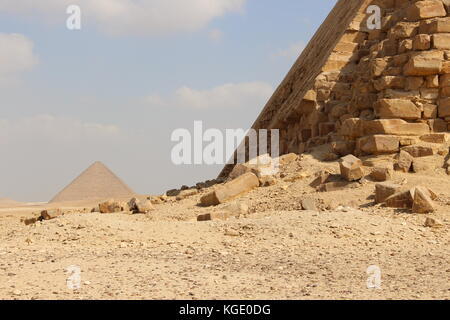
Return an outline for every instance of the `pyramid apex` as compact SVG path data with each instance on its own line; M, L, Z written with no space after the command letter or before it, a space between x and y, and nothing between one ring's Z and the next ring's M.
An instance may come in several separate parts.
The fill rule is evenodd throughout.
M75 201L124 197L135 196L134 192L101 161L96 161L51 200L50 202L58 202Z

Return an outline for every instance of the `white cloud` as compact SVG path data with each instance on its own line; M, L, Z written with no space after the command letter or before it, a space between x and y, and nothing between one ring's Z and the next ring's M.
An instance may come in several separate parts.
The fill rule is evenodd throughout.
M33 117L14 119L0 119L0 145L22 145L28 148L38 148L39 145L47 145L50 143L84 144L82 143L97 143L104 140L109 140L117 138L120 134L120 130L117 126L113 125L83 122L77 119L61 117L57 117L49 115L39 115Z
M207 25L210 21L227 13L240 11L247 0L123 0L19 0L1 0L0 5L0 12L4 12L16 14L24 14L35 18L37 15L46 20L61 23L67 19L66 8L70 5L80 5L82 14L82 25L93 23L106 33L116 35L130 34L147 35L157 35L198 30Z
M199 90L184 86L175 91L175 93L169 97L162 97L158 95L151 95L146 98L146 102L151 105L157 107L176 107L183 108L204 109L211 108L209 109L248 108L256 105L259 106L265 104L272 94L274 90L271 85L263 82L248 82L235 84L231 83L218 86L208 90Z
M38 63L38 59L33 51L33 42L22 34L10 34L0 33L0 85L9 84L16 82L20 74L33 68Z
M299 57L305 47L305 43L303 42L299 42L294 44L293 44L289 47L286 49L278 50L273 56L275 57L290 58L290 59Z

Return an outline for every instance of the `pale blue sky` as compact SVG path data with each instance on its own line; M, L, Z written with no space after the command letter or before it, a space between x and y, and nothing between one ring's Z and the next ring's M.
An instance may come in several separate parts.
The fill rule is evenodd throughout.
M33 10L27 10L33 3L29 0L3 0L0 4L0 162L0 198L7 197L23 201L47 201L94 161L103 161L138 193L157 194L169 189L215 177L221 166L173 166L170 160L170 151L174 144L170 140L170 133L177 128L193 129L193 120L203 120L205 128L249 128L271 94L333 6L336 1L276 0L193 0L198 7L195 11L185 8L189 1L171 0L149 0L145 1L115 0L109 2L98 0L41 0ZM65 25L67 3L79 3L82 10L82 31L68 31ZM132 4L142 12L155 9L159 18L154 22L146 16L133 18ZM131 6L116 11L110 16L102 13L111 4L121 2ZM187 92L208 101L207 105L198 105L182 92ZM165 4L171 2L174 6L167 8Z

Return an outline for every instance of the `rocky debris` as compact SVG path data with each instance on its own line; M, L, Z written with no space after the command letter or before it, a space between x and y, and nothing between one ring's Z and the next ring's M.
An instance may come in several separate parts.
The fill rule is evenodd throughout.
M199 193L198 189L187 189L182 191L176 196L176 200L179 201L180 201L198 194Z
M401 192L400 192L393 195L389 197L385 200L385 203L387 207L398 208L407 209L411 209L413 205L414 199L414 194L413 190L409 190Z
M60 209L48 209L50 210L45 210L41 211L40 216L41 220L51 220L56 218L64 214Z
M364 172L363 168L362 161L356 157L352 155L348 155L342 158L341 157L340 166L340 170L341 176L345 179L350 182L359 180L364 176Z
M247 204L240 202L234 202L236 203L232 203L225 205L222 209L222 210L227 212L230 216L238 218L242 216L244 216L248 215L249 211L249 207Z
M430 147L425 146L411 145L413 146L409 146L402 148L402 151L405 151L415 158L421 157L425 157L434 155L434 152L432 148Z
M279 157L279 161L280 165L285 166L289 165L298 160L299 158L299 156L297 154L293 153L288 153L290 154L283 155Z
M442 222L436 219L429 217L427 217L424 224L425 227L434 228L438 228L443 226Z
M349 188L357 188L360 186L359 183L355 182L341 181L333 181L335 182L330 182L323 184L317 188L317 191L322 192L330 192L343 190Z
M103 214L112 213L117 213L125 211L125 209L122 203L119 202L114 200L109 200L99 204L99 212Z
M373 168L370 174L370 178L374 180L375 181L381 182L391 180L393 179L394 171L392 167L391 168L387 167L376 167L374 168Z
M228 220L231 216L229 212L222 211L220 212L213 212L205 214L202 214L197 217L197 221L202 222L207 221L224 220Z
M398 160L396 166L394 167L398 170L406 173L410 171L414 159L413 156L411 154L404 150L401 150L398 156Z
M401 188L401 186L393 183L386 182L384 183L380 183L376 184L375 189L375 203L382 203L386 201L389 197L397 193Z
M301 201L302 207L303 210L316 211L317 211L317 208L315 200L311 198L306 198Z
M265 154L260 156L245 163L241 164L236 164L229 176L229 180L233 180L244 174L249 173L253 173L259 178L267 176L272 176L278 173L280 159L272 159L269 154ZM287 161L291 157L286 157L283 161Z
M264 176L259 178L261 188L262 187L266 187L273 186L277 184L277 179L273 176Z
M149 199L144 199L132 198L128 203L128 207L131 212L135 214L145 214L155 209L152 203Z
M318 172L315 174L316 177L310 184L311 187L316 188L324 184L328 181L332 174L329 170L322 170Z
M228 201L252 190L255 188L259 187L260 183L258 177L254 174L249 172L233 180L228 182L223 185L219 186L213 191L203 196L200 200L201 206L212 206L220 204Z
M414 195L414 199L412 208L412 212L415 213L421 213L421 214L434 212L434 205L429 192L425 189L421 187L416 187L415 190Z
M418 186L411 189L404 191L395 193L395 194L387 198L385 201L386 206L389 207L407 209L411 209L413 213L429 213L434 211L434 205L433 200L437 200L437 195L431 190L422 186Z

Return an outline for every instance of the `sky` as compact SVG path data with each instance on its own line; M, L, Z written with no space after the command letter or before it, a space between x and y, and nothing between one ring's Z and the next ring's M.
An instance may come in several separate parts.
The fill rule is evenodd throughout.
M222 165L175 165L171 159L171 151L177 143L170 140L174 130L181 128L193 131L195 121L202 121L204 130L209 128L226 129L250 128L268 100L317 29L335 4L335 0L308 1L303 0L15 0L0 0L0 198L10 198L20 201L48 201L90 165L101 160L136 192L142 194L161 194L170 189L215 178L221 169ZM66 11L69 5L78 5L81 10L81 30L69 30L66 23L70 15Z

